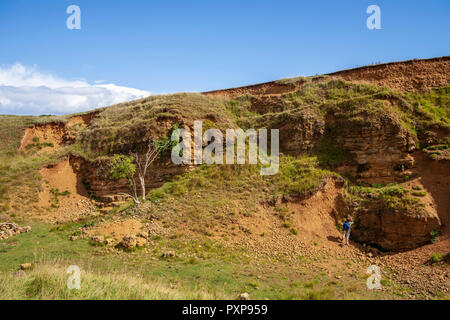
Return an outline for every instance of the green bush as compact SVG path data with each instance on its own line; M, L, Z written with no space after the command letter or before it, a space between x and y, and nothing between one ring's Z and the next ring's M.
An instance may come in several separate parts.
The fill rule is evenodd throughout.
M436 239L439 235L441 233L437 230L433 230L430 232L431 240L430 238L431 243L435 243Z
M430 256L430 262L432 263L436 263L440 262L444 260L445 256L444 254L436 253L432 253Z

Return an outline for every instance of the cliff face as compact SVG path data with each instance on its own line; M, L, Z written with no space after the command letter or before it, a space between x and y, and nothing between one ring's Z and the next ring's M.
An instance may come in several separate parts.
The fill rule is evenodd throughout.
M313 81L319 81L325 77L337 78L356 83L375 84L381 86L385 86L397 91L425 91L435 88L444 87L450 83L450 56L443 57L387 63L367 66L346 70L344 70L320 76L312 77ZM248 86L204 92L205 95L212 96L218 96L232 98L246 94L257 95L267 95L282 94L297 91L305 82L305 78L301 77L297 78L289 79L264 83Z
M404 175L404 170L412 167L414 161L411 154L416 148L415 140L411 136L409 132L394 118L388 115L380 115L380 118L375 121L368 121L364 123L353 123L349 121L332 119L327 123L330 129L333 130L336 141L353 154L356 164L351 173L367 182L373 183L391 181L400 178Z
M383 210L378 211L373 209L356 215L356 224L354 228L353 237L361 242L377 246L387 250L405 250L412 249L430 242L431 237L430 233L434 230L438 230L441 226L441 222L435 210L428 209L418 214L405 210L394 210L390 212Z
M430 240L430 232L440 228L448 229L448 197L448 179L440 172L446 170L439 161L433 164L433 181L422 168L429 168L430 157L417 157L417 149L426 145L438 145L446 148L449 128L446 118L449 101L448 88L439 93L430 92L425 102L419 91L446 86L450 83L450 58L443 58L378 65L343 71L323 76L282 80L258 85L196 94L179 94L164 96L155 96L106 108L102 110L72 117L63 122L54 122L36 125L25 129L20 150L26 158L51 153L69 156L70 167L64 162L64 167L76 176L76 183L84 188L88 195L106 205L123 199L118 193L129 191L126 179L115 181L109 179L108 160L115 154L127 154L131 151L142 151L149 137L163 140L175 125L191 127L194 120L204 120L204 128L218 128L223 131L235 127L280 129L280 152L300 157L307 155L316 156L323 168L336 171L348 179L348 184L368 187L374 184L386 185L395 184L406 190L399 195L385 195L378 189L378 197L369 192L350 203L345 213L353 214L357 220L353 234L355 239L391 250L409 249L423 244ZM149 169L146 178L147 190L156 188L191 170L192 166L175 166L168 155L164 155ZM425 195L412 201L413 188L420 188ZM408 100L412 94L417 94L416 100Z
M375 65L341 71L329 74L329 76L336 77L349 81L374 84L385 86L398 91L426 91L435 88L446 86L450 81L450 56L420 60L413 60Z
M280 147L282 151L291 154L300 154L310 152L315 148L324 136L326 131L326 122L315 113L307 110L298 113L282 122L279 124L280 140Z
M126 199L119 193L129 193L129 186L127 179L111 180L109 171L108 162L100 160L95 162L91 162L87 161L82 158L72 156L69 161L85 187L96 199L106 204ZM157 188L166 182L172 180L174 176L183 174L189 170L190 166L178 166L173 164L170 158L165 157L164 159L156 162L149 168L145 178L147 191ZM136 182L139 183L138 177L136 174Z

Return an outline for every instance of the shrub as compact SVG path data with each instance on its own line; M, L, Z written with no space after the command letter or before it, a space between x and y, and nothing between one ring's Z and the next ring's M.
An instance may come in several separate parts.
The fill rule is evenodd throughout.
M444 254L436 253L432 253L430 256L430 262L433 263L437 263L444 260L445 256Z
M173 133L180 129L178 124L175 124L169 131L166 137L163 138L155 141L155 147L160 154L170 151L176 146L179 144L180 138L179 133L178 136L178 140L172 141L172 137ZM180 152L180 156L184 156L182 154L182 149Z
M329 171L318 168L318 162L317 158L313 157L296 158L292 157L283 157L281 160L279 174L273 177L275 183L278 187L279 191L288 195L302 195L317 188L327 178L336 175L336 174Z
M433 230L430 232L431 240L430 238L431 243L435 243L436 238L438 237L440 233L439 232L438 230Z
M286 228L290 228L291 227L291 223L286 221L286 223L285 221L282 225L282 227Z

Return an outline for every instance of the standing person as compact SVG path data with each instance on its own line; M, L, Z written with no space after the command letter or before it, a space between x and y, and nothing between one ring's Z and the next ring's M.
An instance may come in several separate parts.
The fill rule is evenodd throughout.
M351 227L353 223L353 220L351 216L348 216L343 225L343 245L348 245L349 243L349 239L351 231Z

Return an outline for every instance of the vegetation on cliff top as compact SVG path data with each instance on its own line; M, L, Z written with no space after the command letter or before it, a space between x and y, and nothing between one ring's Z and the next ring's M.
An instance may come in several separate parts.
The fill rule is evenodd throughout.
M391 184L387 185L377 185L369 187L359 186L349 186L344 198L349 204L355 202L355 201L372 212L387 214L392 213L399 210L410 215L420 215L425 205L417 198L411 196L409 191L397 184Z

